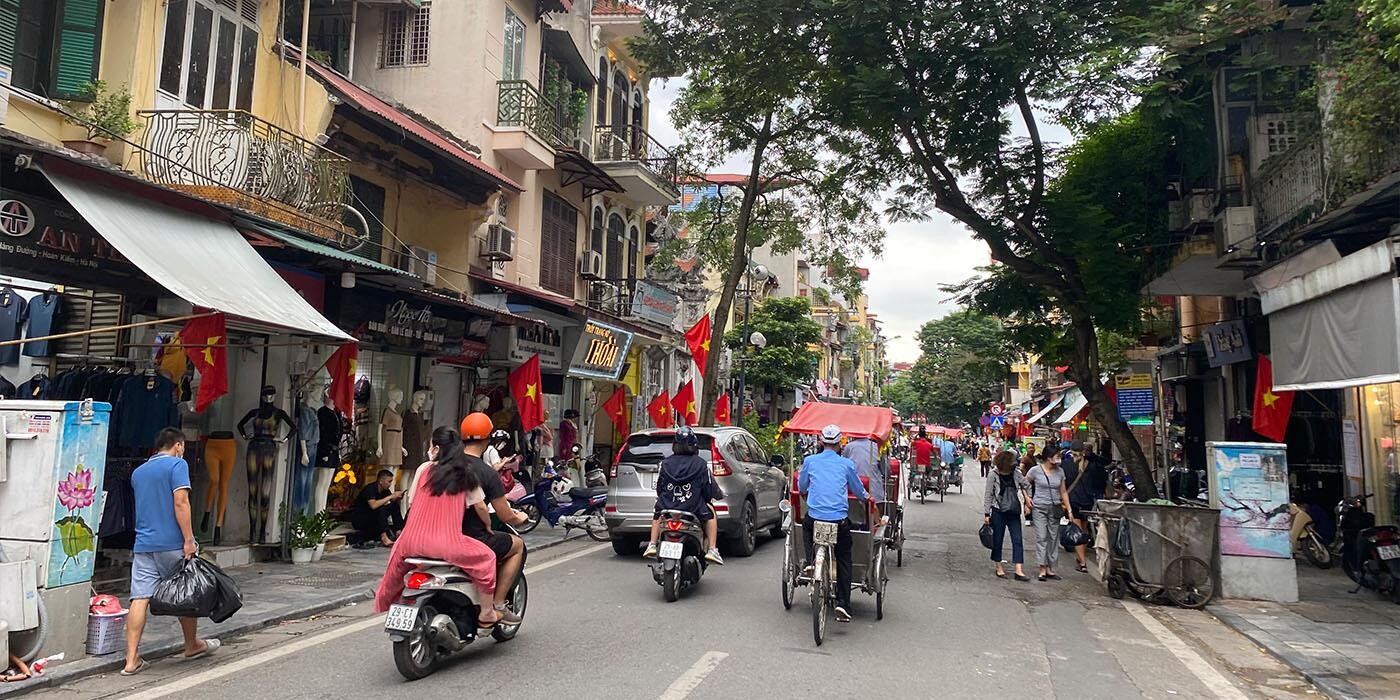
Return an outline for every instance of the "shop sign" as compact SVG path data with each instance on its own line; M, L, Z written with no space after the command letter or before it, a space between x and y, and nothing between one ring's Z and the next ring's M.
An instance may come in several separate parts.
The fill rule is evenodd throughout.
M680 297L675 294L650 283L642 281L637 281L635 287L631 307L632 315L637 318L649 321L665 327L671 327L680 309Z
M475 366L487 351L488 347L486 343L472 340L463 340L458 347L454 348L439 355L438 360L444 363L467 366Z
M627 331L594 321L587 321L582 330L569 367L569 374L576 376L615 380L621 372L631 343L633 334Z
M386 307L382 321L370 321L367 325L367 330L393 340L419 342L429 346L442 346L446 340L445 335L437 328L431 306L425 304L420 307L400 298Z
M0 187L0 254L29 259L45 269L56 263L96 270L109 269L114 266L131 270L137 269L69 206Z
M1211 325L1205 328L1202 338L1209 366L1216 367L1249 360L1253 357L1243 321L1233 320Z
M563 362L563 336L561 330L545 324L529 324L508 328L507 356L515 366L526 361L532 356L538 354L542 370L562 370L564 366Z
M1115 385L1118 416L1120 420L1126 421L1139 416L1144 416L1153 414L1155 410L1155 394L1152 387L1152 375L1144 373L1138 374L1121 374L1115 376Z
M1287 453L1287 446L1282 444L1207 442L1207 462L1211 470L1211 505L1220 509L1220 552L1229 555L1280 558L1291 558L1291 547Z

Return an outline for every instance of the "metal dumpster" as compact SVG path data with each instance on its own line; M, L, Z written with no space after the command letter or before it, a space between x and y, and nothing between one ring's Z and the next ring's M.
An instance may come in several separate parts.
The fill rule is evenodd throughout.
M1208 590L1209 596L1218 593L1219 579L1218 549L1219 545L1219 510L1214 508L1099 500L1095 509L1099 525L1106 528L1112 561L1106 581L1112 594L1117 582L1141 597L1154 598L1171 584ZM1127 526L1131 551L1126 557L1114 551L1119 528ZM1205 565L1179 566L1169 570L1169 564L1183 557L1194 557ZM1191 596L1193 604L1199 596ZM1184 576L1190 580L1179 580Z

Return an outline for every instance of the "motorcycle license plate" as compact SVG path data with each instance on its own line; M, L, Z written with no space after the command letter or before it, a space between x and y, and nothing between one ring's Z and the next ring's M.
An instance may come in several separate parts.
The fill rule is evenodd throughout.
M1388 560L1400 558L1400 545L1387 545L1378 547L1378 554L1381 560Z
M393 604L387 613L384 626L386 630L404 632L412 631L417 615L417 609L413 606Z
M668 542L660 542L659 553L659 557L665 559L680 559L683 554L683 544L680 542Z

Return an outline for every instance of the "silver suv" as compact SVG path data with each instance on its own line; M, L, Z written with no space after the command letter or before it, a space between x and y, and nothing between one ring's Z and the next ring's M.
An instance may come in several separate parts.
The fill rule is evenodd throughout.
M708 461L725 498L715 503L719 531L727 552L743 557L751 555L756 547L756 532L767 526L774 537L781 537L782 516L777 503L786 496L787 476L782 468L783 458L779 455L769 457L751 433L739 427L698 427L694 429L699 441L699 456ZM656 484L661 462L672 454L675 434L674 429L652 429L631 434L612 470L605 516L614 550L621 555L636 555L649 533L656 501Z

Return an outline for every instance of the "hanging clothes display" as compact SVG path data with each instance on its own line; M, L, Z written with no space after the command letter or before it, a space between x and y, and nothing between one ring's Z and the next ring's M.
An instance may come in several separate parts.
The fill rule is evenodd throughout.
M6 286L0 289L0 341L18 340L21 336L21 330L25 317L27 303L12 287ZM17 345L0 346L0 365L10 365L19 363L20 350Z
M120 381L112 413L118 439L115 446L130 449L148 449L153 447L156 436L163 428L180 424L181 419L178 409L178 392L174 383L150 369L140 375L128 375Z
M28 302L26 313L27 319L26 338L44 337L53 334L58 326L62 308L60 297L56 290L50 289L32 298ZM52 355L50 340L33 341L22 344L22 354L29 357L48 357Z

